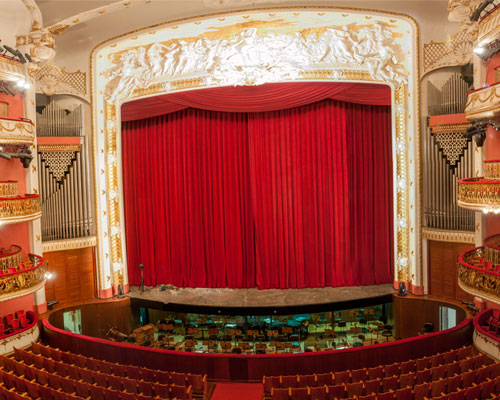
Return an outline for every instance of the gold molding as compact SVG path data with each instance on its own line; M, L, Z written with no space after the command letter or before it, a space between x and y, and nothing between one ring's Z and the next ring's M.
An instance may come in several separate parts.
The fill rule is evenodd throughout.
M43 144L37 146L37 151L40 152L76 152L80 151L81 147L81 144Z
M478 42L480 46L484 46L490 43L499 38L500 34L500 7L496 7L485 17L479 21L478 28Z
M30 258L33 264L38 263L30 269L25 271L21 270L14 274L2 275L0 277L0 295L10 294L11 293L28 290L34 286L44 282L46 267L42 257L30 254Z
M467 178L458 181L458 205L465 208L477 211L493 211L500 210L500 180L485 180L482 178Z
M428 228L422 228L422 235L425 239L445 242L462 243L467 243L474 244L475 240L475 233L466 231L453 231L443 230Z
M96 236L91 236L89 237L80 238L61 240L49 241L43 242L43 253L66 250L78 249L96 246Z
M489 119L500 115L500 84L497 84L470 92L468 93L465 111L466 119L470 121L485 119Z
M39 218L41 216L40 201L40 195L27 195L28 197L16 197L0 199L0 221L4 223L15 223L27 221Z
M4 119L0 118L0 144L32 144L35 142L36 134L33 122L28 121L14 120Z
M96 74L97 52L117 45L116 40L140 32L145 34L150 30L161 26L167 28L183 22L193 22L214 16L243 14L247 12L256 13L269 10L289 12L295 10L316 10L368 12L377 13L380 17L397 16L410 25L415 33L410 44L418 49L420 45L419 28L415 19L405 14L357 8L304 6L300 7L266 8L209 14L166 22L139 29L119 35L104 41L95 46L90 55L91 82L92 125L93 129L92 140L94 155L93 160L95 178L94 185L96 211L100 210L101 192L97 182L100 176L105 175L105 183L102 192L106 199L106 205L97 218L97 246L101 250L101 240L105 240L105 248L110 245L109 253L103 251L103 261L110 255L111 275L116 276L115 263L120 265L124 247L120 234L111 234L111 229L120 227L120 205L116 198L111 198L109 193L120 193L116 160L120 158L116 151L116 137L119 127L115 126L119 120L117 107L111 105L104 100L102 91L96 91L97 79ZM403 85L397 90L393 90L393 95L396 100L393 104L398 110L393 110L393 122L396 126L396 140L413 149L397 153L396 160L397 173L394 177L394 190L397 191L397 179L406 179L406 188L396 194L394 206L398 216L408 223L394 229L398 252L395 257L395 263L402 262L394 279L410 280L408 260L414 257L418 264L413 267L420 272L420 279L423 280L421 221L416 218L422 207L422 197L421 190L415 191L414 186L421 187L422 175L420 164L421 139L420 130L420 91L418 78L420 73L420 56L417 50L413 62L409 67L408 74L416 74L411 84L411 91L408 85ZM132 96L125 101L188 88L201 88L205 79L201 77L169 81L168 85L164 82L154 84L146 88L135 90ZM326 77L329 72L319 69L302 71L300 80L336 79L332 76ZM342 80L374 81L367 78L368 72L363 70L343 70L352 77L346 77ZM415 249L419 252L417 257L412 251L410 256L410 232L415 234ZM103 233L103 239L99 237L101 231L100 218L105 219L108 226ZM101 256L97 256L97 264L100 277L104 276ZM410 191L414 191L417 207L410 203ZM417 108L406 109L410 96ZM98 158L103 152L106 163L98 165ZM410 170L414 171L416 182L409 176ZM407 135L410 127L415 128L412 136ZM100 138L105 137L105 146L99 143ZM414 153L412 140L417 140ZM112 59L116 52L108 54ZM413 217L416 225L410 225ZM104 123L97 122L104 117ZM411 158L410 153L415 155L415 159ZM393 140L393 147L398 144ZM400 106L404 111L398 111ZM335 67L328 70L334 71Z

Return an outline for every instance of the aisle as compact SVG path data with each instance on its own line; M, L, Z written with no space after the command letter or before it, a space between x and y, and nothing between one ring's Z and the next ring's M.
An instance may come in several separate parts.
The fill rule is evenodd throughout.
M226 383L217 383L215 390L210 400L262 400L263 394L263 383Z

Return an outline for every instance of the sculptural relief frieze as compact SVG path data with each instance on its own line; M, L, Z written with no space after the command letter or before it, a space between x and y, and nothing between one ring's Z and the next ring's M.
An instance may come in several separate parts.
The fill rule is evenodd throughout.
M244 29L228 38L209 39L204 36L193 41L181 40L159 43L131 48L119 54L118 59L111 60L116 64L102 73L107 82L104 98L110 103L117 103L130 97L136 89L145 88L159 81L180 79L188 77L205 76L205 85L257 85L269 82L298 79L302 71L307 70L309 66L330 68L336 66L345 68L353 65L365 67L374 80L385 82L397 88L407 80L407 72L403 65L405 55L386 24L375 21L375 24L361 26L327 27L322 31L308 34L301 32L278 34L271 31L260 33L256 27Z

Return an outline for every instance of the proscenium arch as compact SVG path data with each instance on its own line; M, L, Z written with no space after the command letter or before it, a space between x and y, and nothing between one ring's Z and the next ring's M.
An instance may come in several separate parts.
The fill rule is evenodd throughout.
M415 294L423 294L423 276L420 255L420 213L419 64L419 31L416 22L410 16L382 11L326 7L260 9L217 14L170 22L128 33L106 41L95 48L91 56L91 82L97 240L98 297L111 297L120 283L127 292L128 287L122 189L120 106L127 101L184 90L233 85L253 85L270 82L315 81L332 81L378 83L388 84L391 88L392 134L395 285L403 280Z

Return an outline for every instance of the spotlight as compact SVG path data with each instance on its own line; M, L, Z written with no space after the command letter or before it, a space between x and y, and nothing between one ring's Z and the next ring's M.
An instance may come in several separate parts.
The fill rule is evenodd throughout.
M403 296L407 296L407 291L405 286L405 282L400 282L399 285L399 289L397 295L402 297Z
M485 50L483 47L475 47L473 50L474 53L478 55L480 55L484 54Z
M50 280L54 278L54 274L51 272L47 271L45 274L45 278L48 280Z
M29 89L30 88L30 84L26 82L25 82L23 86L24 89Z

